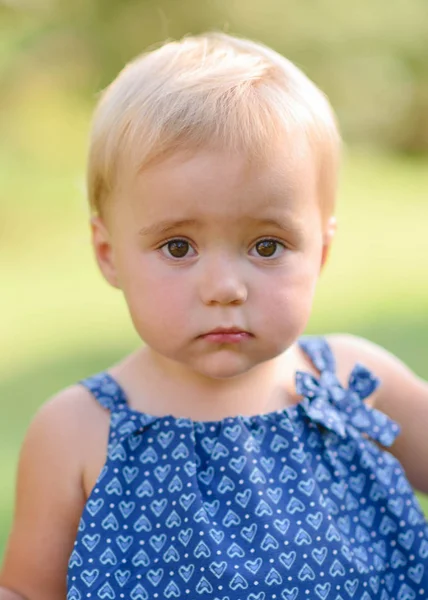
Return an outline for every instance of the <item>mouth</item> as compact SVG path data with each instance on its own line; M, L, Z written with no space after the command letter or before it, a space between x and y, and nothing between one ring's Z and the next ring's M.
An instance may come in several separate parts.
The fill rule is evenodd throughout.
M249 339L254 336L247 331L242 329L238 327L218 327L198 337L212 343L238 343L247 339Z
M244 333L249 334L249 332L238 327L219 327L210 331L206 334L203 335L205 335L221 333L228 334L233 334Z

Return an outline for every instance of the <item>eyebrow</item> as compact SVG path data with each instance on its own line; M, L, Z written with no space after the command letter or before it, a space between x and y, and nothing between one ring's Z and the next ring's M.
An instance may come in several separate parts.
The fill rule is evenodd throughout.
M139 231L139 235L143 236L164 234L181 227L195 226L200 225L200 221L193 219L184 219L180 220L162 220L142 228ZM285 232L295 234L301 233L302 229L301 225L297 222L290 219L289 220L273 219L274 218L261 219L254 217L247 217L248 220L253 222L254 225L268 226L272 226Z
M190 226L194 226L200 223L193 219L185 219L183 220L163 220L147 226L139 230L139 235L148 235L163 234L180 227Z
M302 229L301 225L298 221L291 219L285 219L287 220L268 218L269 219L264 219L250 218L258 224L266 226L272 226L283 231L287 233L292 233L296 234L301 233Z

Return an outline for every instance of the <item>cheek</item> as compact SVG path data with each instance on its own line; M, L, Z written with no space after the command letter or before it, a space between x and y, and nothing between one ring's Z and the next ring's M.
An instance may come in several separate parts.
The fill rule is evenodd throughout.
M170 269L168 275L158 264L154 265L151 261L146 261L136 259L127 262L127 268L124 274L122 287L132 319L137 330L143 338L158 332L167 331L170 336L189 316L189 286L185 284L185 277L181 276L179 272L174 273L172 282Z
M269 274L258 290L257 304L260 308L260 317L272 331L282 335L285 329L298 335L305 327L311 311L319 270L313 260L297 260L282 274Z

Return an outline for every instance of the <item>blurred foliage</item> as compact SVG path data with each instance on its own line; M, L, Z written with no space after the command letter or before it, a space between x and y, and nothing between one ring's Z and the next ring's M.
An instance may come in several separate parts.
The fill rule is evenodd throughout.
M428 2L424 0L362 0L353 3L331 0L75 0L0 0L0 86L4 104L13 103L31 90L37 80L46 83L53 80L70 93L90 98L111 80L127 61L144 50L166 39L216 29L251 37L267 43L297 63L329 96L338 114L345 136L349 141L386 147L406 152L419 152L428 150Z

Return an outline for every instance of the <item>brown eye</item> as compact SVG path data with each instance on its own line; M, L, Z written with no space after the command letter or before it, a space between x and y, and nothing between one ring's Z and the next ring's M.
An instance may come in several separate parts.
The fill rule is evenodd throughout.
M171 239L158 249L168 258L176 259L187 258L192 257L197 255L190 243L184 239Z
M185 257L189 250L189 243L184 240L174 240L167 243L169 253L176 258L180 258Z
M259 256L268 258L273 256L275 254L279 244L276 240L262 240L255 245L256 250Z

